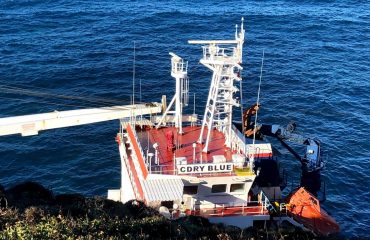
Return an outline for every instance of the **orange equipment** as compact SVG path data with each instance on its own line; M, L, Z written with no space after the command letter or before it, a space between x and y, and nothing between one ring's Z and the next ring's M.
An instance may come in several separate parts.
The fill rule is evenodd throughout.
M288 198L287 203L287 208L288 214L294 218L298 222L302 224L307 228L320 235L326 236L339 233L340 229L339 225L333 218L329 216L327 212L323 210L320 206L319 200L314 196L302 187L296 191L291 194Z

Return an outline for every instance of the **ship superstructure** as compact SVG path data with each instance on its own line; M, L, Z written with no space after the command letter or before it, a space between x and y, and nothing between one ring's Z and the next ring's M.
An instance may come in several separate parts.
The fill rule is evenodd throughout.
M153 116L144 123L133 122L131 118L122 119L120 133L116 136L120 151L122 168L122 181L120 190L109 190L108 198L125 202L132 199L144 201L147 205L158 208L165 215L171 216L196 215L207 217L216 222L222 222L242 227L251 226L255 220L268 220L270 216L268 209L272 207L268 199L262 191L256 192L251 191L257 173L253 169L255 158L272 158L272 149L270 143L250 141L233 123L233 107L240 106L235 96L239 90L235 83L241 81L242 57L244 38L243 22L235 34L235 40L211 40L189 41L190 44L202 44L203 56L200 62L212 71L212 75L207 102L205 108L203 119L200 123L196 115L182 115L182 107L187 104L188 92L187 62L171 52L171 74L176 80L176 93L162 116Z

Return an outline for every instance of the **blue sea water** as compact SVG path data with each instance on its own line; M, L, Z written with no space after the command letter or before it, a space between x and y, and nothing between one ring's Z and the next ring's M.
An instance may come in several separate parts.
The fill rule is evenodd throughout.
M201 47L187 44L188 39L231 38L242 16L245 20L246 40L244 47L243 102L247 106L256 100L262 51L265 51L264 68L261 96L262 109L260 115L260 122L285 124L292 120L296 121L300 131L320 138L328 156L326 168L323 173L327 189L327 200L323 205L340 224L343 236L370 236L370 230L370 172L370 113L370 3L366 1L224 1L121 1L115 0L93 1L1 0L0 7L0 117L90 107L112 105L112 101L124 104L128 104L132 90L133 48L135 42L136 54L136 82L142 81L141 101L159 101L161 94L172 96L174 83L169 73L170 60L168 52L172 51L189 61L190 90L196 94L198 113L202 114L211 74L198 63L201 56ZM88 195L105 195L108 188L118 188L120 180L120 161L114 137L118 129L118 121L47 131L33 137L7 136L0 139L0 183L7 188L26 180L41 182L57 193L78 192ZM300 168L298 162L282 151L280 157L292 180L298 181ZM94 96L96 100L90 101L30 95L29 90L55 95ZM136 84L136 96L139 101L139 85ZM9 87L17 87L19 91L9 91ZM110 105L101 99L110 99Z

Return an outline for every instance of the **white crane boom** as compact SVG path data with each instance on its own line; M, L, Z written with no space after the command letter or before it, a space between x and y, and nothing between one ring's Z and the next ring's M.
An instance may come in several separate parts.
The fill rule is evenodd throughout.
M0 118L0 136L16 134L20 134L23 136L37 135L39 131L67 127L100 122L107 121L141 115L160 113L162 110L162 104L157 103L143 104L106 107L77 110L63 111L57 111L46 113L20 116Z

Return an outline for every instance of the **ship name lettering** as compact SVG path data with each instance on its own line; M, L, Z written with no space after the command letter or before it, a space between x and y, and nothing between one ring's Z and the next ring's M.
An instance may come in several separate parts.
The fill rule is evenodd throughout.
M224 164L222 165L209 165L208 167L208 171L212 172L213 171L231 171L232 169L231 167L233 166L229 164Z
M205 164L206 165L180 166L178 168L179 173L193 173L212 172L227 172L232 171L232 164L213 164L209 165Z

